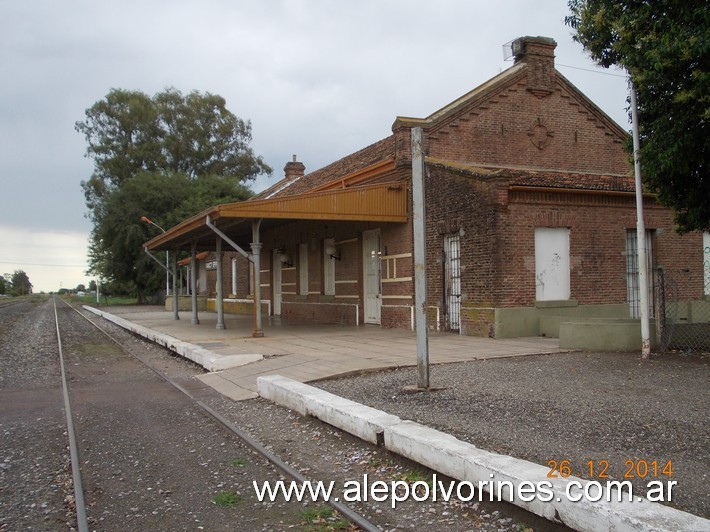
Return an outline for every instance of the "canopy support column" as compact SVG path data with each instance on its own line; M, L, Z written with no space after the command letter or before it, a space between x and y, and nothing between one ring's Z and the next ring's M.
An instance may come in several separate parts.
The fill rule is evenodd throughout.
M172 299L172 303L173 315L175 320L179 320L179 302L178 279L178 253L176 248L173 254L172 267L173 290Z
M190 278L192 302L192 317L191 324L199 324L197 293L197 284L196 273L197 269L196 248L196 242L193 242L191 248Z
M260 253L262 245L260 242L260 229L261 219L252 221L252 233L251 254L253 266L254 307L254 326L252 334L253 337L263 337L261 305L261 288Z
M216 260L217 264L216 279L217 286L216 287L216 302L217 320L216 329L221 330L225 330L223 303L223 272L222 268L223 264L222 239L218 234L216 237Z

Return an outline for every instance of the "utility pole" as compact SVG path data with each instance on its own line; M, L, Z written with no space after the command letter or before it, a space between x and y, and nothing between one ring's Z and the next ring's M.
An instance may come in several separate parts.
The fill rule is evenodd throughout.
M641 326L642 354L643 359L649 358L650 352L650 320L648 285L648 270L645 227L644 220L642 185L640 153L640 145L638 119L637 103L635 87L632 80L630 80L631 109L635 182L635 190L637 213L637 258L639 274L639 301Z
M413 216L414 264L415 286L415 315L417 366L418 381L417 388L422 389L429 389L430 385L428 336L427 309L426 258L426 224L424 198L424 166L423 143L423 131L421 127L411 128L412 170Z

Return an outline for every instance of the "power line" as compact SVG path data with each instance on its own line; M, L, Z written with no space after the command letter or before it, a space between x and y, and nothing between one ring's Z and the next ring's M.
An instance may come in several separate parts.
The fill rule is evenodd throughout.
M627 78L627 75L615 74L613 73L579 67L557 63L556 62L556 66L559 66L593 73L622 78Z

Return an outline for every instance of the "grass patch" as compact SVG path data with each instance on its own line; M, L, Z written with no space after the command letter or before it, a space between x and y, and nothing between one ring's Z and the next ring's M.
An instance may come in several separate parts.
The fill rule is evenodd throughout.
M76 352L80 356L90 356L94 355L107 356L111 356L122 355L123 353L122 349L115 344L106 342L107 343L83 343L76 345L72 345L72 351Z
M409 484L416 482L422 481L428 484L432 480L428 477L429 476L418 470L409 470L403 472L399 475L398 475L397 479L408 483Z
M234 467L244 467L247 463L246 459L240 458L236 458L230 462L230 465Z
M320 532L344 530L353 530L350 523L347 519L341 517L340 514L328 506L320 505L313 508L306 508L301 511L301 517L305 525L303 529L309 532Z
M213 497L212 502L218 506L223 507L229 508L233 507L243 500L243 498L235 492L231 491L222 491Z

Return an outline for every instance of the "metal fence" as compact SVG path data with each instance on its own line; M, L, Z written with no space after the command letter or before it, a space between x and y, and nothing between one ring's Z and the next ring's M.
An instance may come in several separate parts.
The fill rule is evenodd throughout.
M703 278L704 288L702 295L698 293L699 282L689 269L668 270L659 268L654 274L657 334L662 350L679 350L689 352L710 352L710 265L706 264Z

